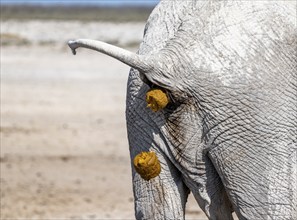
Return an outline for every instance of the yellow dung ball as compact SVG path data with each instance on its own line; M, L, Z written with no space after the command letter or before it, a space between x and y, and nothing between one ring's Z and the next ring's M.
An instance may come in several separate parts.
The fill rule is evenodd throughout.
M151 108L152 110L152 111L156 112L166 107L169 102L169 100L165 92L160 89L155 88L157 89L152 89L146 93L146 97L147 107Z
M161 171L161 166L159 161L155 153L153 152L141 152L141 153L137 155L134 159L134 166L137 173L145 180L149 180L159 175Z

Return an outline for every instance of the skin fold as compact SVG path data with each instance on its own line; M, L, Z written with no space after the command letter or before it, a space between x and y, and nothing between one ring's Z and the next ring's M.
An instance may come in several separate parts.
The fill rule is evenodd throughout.
M71 41L69 45L74 51L78 46L94 49L112 56L133 67L128 77L126 115L131 161L141 152L155 152L161 165L161 171L159 175L147 181L140 177L132 164L132 174L135 202L136 219L184 219L184 211L188 193L192 192L198 203L209 219L233 220L231 212L235 211L239 219L297 219L297 112L297 58L296 1L182 1L161 1L151 14L145 27L144 38L137 54L104 45L104 51L101 44L86 40ZM165 108L154 111L147 107L146 93L157 86L167 93L169 101Z

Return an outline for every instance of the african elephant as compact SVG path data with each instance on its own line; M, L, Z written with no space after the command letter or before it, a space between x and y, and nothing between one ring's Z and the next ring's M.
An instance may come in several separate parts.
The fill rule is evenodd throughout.
M231 220L233 210L240 219L297 219L297 146L296 142L297 114L297 56L296 1L197 1L164 0L152 11L145 28L144 37L137 54L94 40L80 39L68 42L73 52L79 47L89 48L107 54L131 66L127 87L126 115L131 161L141 152L155 152L161 165L161 172L154 178L147 180L143 179L132 166L136 219L183 219L188 193L192 192L200 207L210 219ZM146 93L153 88L163 90L170 102L157 112L147 108Z

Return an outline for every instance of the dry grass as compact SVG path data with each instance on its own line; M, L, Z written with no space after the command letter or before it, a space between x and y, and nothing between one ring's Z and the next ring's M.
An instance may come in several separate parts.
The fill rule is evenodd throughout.
M146 21L149 15L153 8L151 7L82 7L50 6L45 7L43 6L24 6L1 5L1 20L14 19L22 20L35 19L67 20L94 21L126 22L137 21L137 22Z
M19 46L22 45L26 45L30 44L30 41L16 34L6 33L1 33L0 36L0 45L2 46L15 45Z

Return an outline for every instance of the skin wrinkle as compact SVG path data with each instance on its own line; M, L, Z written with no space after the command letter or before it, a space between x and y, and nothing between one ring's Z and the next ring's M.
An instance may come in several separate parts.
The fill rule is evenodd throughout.
M179 162L180 166L183 167L188 167L185 165L190 164L191 164L192 160L192 159L190 156L189 158L185 157L187 155L184 155L186 151L187 146L184 146L183 149L180 149L181 144L179 142L179 145L174 145L172 146L176 146L174 150L170 149L172 151L173 159L174 157L174 162ZM189 142L191 141L190 139ZM183 169L182 167L181 170ZM193 135L192 137L194 137Z
M176 158L175 160L181 164L185 163L185 164L189 163L188 164L192 162L191 158L187 158L186 152L185 150L189 144L196 135L194 133L185 144L185 142L181 143L178 146L177 144L177 149L179 149L174 156ZM182 144L184 145L183 148L181 148ZM190 170L189 172L191 172Z
M129 123L129 125L131 125L135 127L135 128L140 130L141 132L141 129L144 134L147 133L144 131L147 131L143 129L142 126L137 126L133 124L135 123ZM137 115L138 118L139 116L142 120L140 121L145 122L146 125L151 127L152 129L155 128L151 125L150 124L150 123L145 120L144 119L141 115ZM136 122L137 124L137 121ZM149 138L149 135L148 136Z
M178 145L182 144L185 139L185 137L182 132L178 132L184 127L188 125L187 124L183 122L181 116L180 118L179 113L177 114L175 113L174 115L167 118L167 122L165 125L165 126L173 138L173 144L178 146ZM175 118L174 119L172 122L171 118ZM183 108L185 108L184 106ZM189 132L190 134L190 131Z
M203 140L205 139L207 142L208 138L205 138L209 135L207 134L213 130L211 129L214 129L219 126L223 123L233 118L235 116L230 115L232 116L230 116L215 124L211 127L204 131L202 136L201 137L202 141ZM204 123L207 124L207 122Z
M245 134L241 131L239 131L237 132L229 133L230 137L228 138L223 138L216 142L214 147L212 148L218 147L223 145L227 145L233 143L233 144L244 143L248 143L252 141L253 141L253 137L248 137L240 134ZM256 144L267 144L270 142L266 142L266 143L262 141L260 142L261 141L254 143ZM241 144L242 146L248 144Z
M238 117L240 114L237 113ZM276 112L278 111L273 111ZM245 117L245 116L244 115L244 117Z
M253 132L252 130L246 129L244 130L242 129L238 131L238 129L235 129L235 132L231 133L228 133L228 134L230 137L229 136L228 140L232 140L230 138L235 137L236 139L236 137L241 140L247 139L246 144L247 146L248 144L248 143L254 139L260 138L259 139L259 140L254 142L256 143L254 144L268 144L269 142L268 140L266 143L264 139L263 141L260 135L259 136L257 132ZM253 139L250 139L249 141L249 136L246 136L245 134L247 130L250 133L254 133L255 135L252 135ZM231 130L227 130L229 131L233 131L233 129L229 129ZM234 141L234 140L231 141L235 142ZM270 135L273 136L275 135ZM237 128L236 126L235 128ZM256 135L256 137L254 136Z

